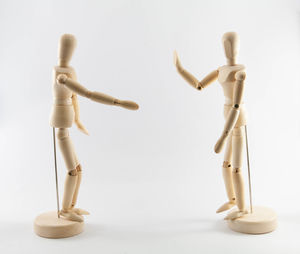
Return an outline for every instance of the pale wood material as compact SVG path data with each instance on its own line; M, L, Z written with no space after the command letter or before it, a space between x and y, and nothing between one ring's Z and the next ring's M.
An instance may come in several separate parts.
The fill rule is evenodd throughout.
M69 34L66 34L61 37L59 45L59 55L58 66L55 66L53 70L53 84L52 88L54 100L50 117L50 125L53 127L58 129L57 136L58 144L67 169L67 174L65 179L63 200L62 201L62 209L59 213L61 217L68 220L80 222L83 222L83 215L88 215L88 212L79 208L75 208L76 205L82 178L82 170L69 134L68 128L72 127L74 121L79 130L86 134L89 134L87 130L81 122L80 117L79 106L77 96L79 95L90 99L93 101L103 104L118 106L132 110L136 110L140 107L135 102L118 99L103 93L90 91L78 82L75 71L69 64L76 45L76 40L74 36Z
M183 68L179 59L178 55L176 51L174 51L174 63L176 67L178 72L190 85L199 90L200 90L206 87L217 79L218 75L218 70L215 70L210 73L199 82L194 76Z
M236 203L241 215L242 215L246 212L245 205L245 194L243 178L241 170L242 166L243 150L244 152L245 138L244 127L236 127L233 131L232 137L233 159L232 157L233 179L233 183L236 196Z
M277 226L277 216L275 212L271 209L266 207L256 206L253 207L253 212L251 213L244 214L243 216L238 218L234 220L228 220L227 222L229 227L233 230L237 232L251 234L262 234L271 232L275 230ZM233 214L238 212L239 211L235 210L228 215Z
M59 218L57 216L57 212L54 211L50 212L44 213L36 217L35 221L34 222L34 230L36 234L42 237L49 238L64 238L74 236L80 234L84 229L84 222L71 221L64 218L63 217Z
M241 115L240 108L243 94L244 86L245 73L241 71L238 71L235 76L236 80L234 82L233 93L232 96L234 97L229 99L233 99L231 107L228 113L227 112L226 120L223 132L220 139L217 142L215 146L215 152L218 153L222 150L227 137L234 127L238 127L236 124L238 120L240 113ZM236 78L238 77L239 79Z
M227 65L222 66L210 73L200 82L193 75L183 68L176 51L174 53L174 63L179 74L191 85L199 90L206 87L214 81L218 80L222 87L225 98L224 112L225 120L224 128L220 137L216 143L214 149L216 153L220 153L227 142L223 165L223 175L228 201L219 208L216 212L222 212L228 210L237 204L237 212L229 214L225 219L234 220L247 214L247 210L245 206L245 194L243 177L241 171L242 167L244 142L245 138L245 127L247 123L246 111L243 103L244 84L246 77L245 68L242 64L237 64L237 57L239 50L239 38L237 34L233 32L224 33L222 40L227 61Z
M233 32L223 34L223 44L227 61L227 65L222 66L210 73L199 82L195 77L182 67L177 52L174 52L174 63L179 74L191 85L199 90L201 90L206 87L214 81L218 80L222 87L225 98L224 112L225 122L221 136L216 143L214 149L216 153L221 152L226 142L227 143L223 165L223 176L227 195L229 200L220 207L216 212L223 212L237 205L241 213L236 216L241 216L246 212L245 208L244 185L241 171L242 151L244 136L243 128L247 124L246 119L246 114L243 103L244 80L246 76L244 66L236 63L239 46L239 39L237 34Z
M110 105L120 106L127 109L134 110L138 109L138 105L134 102L120 100L108 95L98 92L94 92L90 91L78 82L75 71L69 64L76 45L76 38L72 35L63 35L61 38L59 48L59 66L54 67L54 75L53 90L54 100L50 123L53 127L58 128L57 137L59 146L65 162L68 171L65 182L64 192L61 215L71 220L82 221L82 214L89 214L82 209L74 209L77 199L82 176L81 169L67 128L71 127L74 121L79 129L86 134L88 134L87 130L80 121L77 95L83 96L99 103Z
M76 93L82 96L90 99L96 102L109 105L113 105L120 106L124 108L132 110L136 110L138 109L138 105L134 102L130 101L124 101L117 99L113 97L100 92L92 92L88 90L76 81L72 79L67 77L67 75L61 74L60 73L57 78L58 83L63 85L65 86L75 93Z

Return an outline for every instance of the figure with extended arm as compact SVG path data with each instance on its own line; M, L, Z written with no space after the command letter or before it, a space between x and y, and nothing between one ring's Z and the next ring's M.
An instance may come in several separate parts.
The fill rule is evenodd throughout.
M105 94L98 92L94 92L90 91L77 82L75 72L73 68L68 66L75 48L76 41L73 35L66 34L61 37L59 51L59 61L58 66L54 67L54 79L53 88L54 102L51 114L51 118L50 122L53 127L58 128L57 137L59 146L65 162L68 172L66 177L62 205L62 209L59 214L70 220L81 221L83 220L82 216L89 213L79 208L75 208L77 200L81 179L82 169L75 152L68 130L72 125L74 120L76 125L83 133L88 134L88 132L81 122L79 116L79 108L77 99L77 95L85 97L99 103L115 106L120 106L127 109L134 110L138 109L138 105L133 102L120 100Z
M53 72L53 104L50 119L50 123L53 128L53 134L57 128L56 135L59 147L63 157L67 171L64 186L64 191L61 210L59 209L58 188L57 189L57 199L58 213L50 212L39 215L35 220L34 227L36 233L41 236L49 238L56 238L69 237L80 233L83 229L83 215L89 215L87 211L76 207L77 201L82 175L82 169L74 149L68 130L75 122L79 130L88 135L88 132L80 120L77 96L82 96L99 103L114 106L118 106L132 110L137 110L139 106L135 102L117 99L103 93L90 91L78 82L75 71L69 64L76 45L76 40L74 36L69 34L65 34L60 38L59 49L59 57L58 66L55 66ZM54 138L55 169L57 181L56 158L56 143Z

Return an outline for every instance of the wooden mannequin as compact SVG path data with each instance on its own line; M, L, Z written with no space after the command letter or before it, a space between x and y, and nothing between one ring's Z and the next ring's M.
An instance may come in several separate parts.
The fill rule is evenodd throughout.
M244 83L246 76L244 66L236 63L239 47L239 38L237 34L233 32L228 32L223 35L223 43L226 59L227 57L227 65L222 66L212 72L199 82L196 78L182 67L176 52L174 52L174 63L179 74L191 85L196 89L201 90L205 88L214 81L218 80L223 89L225 100L224 110L225 120L224 128L222 133L214 148L216 153L220 153L226 143L225 155L223 165L223 175L228 201L217 210L218 213L228 210L236 205L238 209L226 215L225 219L233 221L237 219L245 216L248 212L245 205L245 195L243 177L241 172L242 166L242 159L245 136L244 128L246 124L246 113L243 100ZM276 227L276 222L267 228L252 231L242 228L247 233L264 233L270 228Z
M79 115L79 107L77 99L77 94L99 103L116 106L120 106L127 109L134 110L138 110L138 105L130 101L123 101L102 93L90 91L77 82L75 71L69 64L76 45L76 40L74 36L69 34L65 34L60 38L59 51L59 59L58 66L54 67L53 88L54 101L50 118L50 122L51 126L58 129L57 135L58 143L68 171L65 182L63 199L62 204L62 209L58 212L61 217L59 222L54 222L59 224L61 230L61 223L67 223L68 226L73 225L78 229L78 223L82 225L83 219L82 215L90 214L86 211L79 208L75 208L82 176L82 169L75 152L68 130L72 125L74 121L80 131L88 135L88 132L81 122ZM35 226L36 231L39 235L47 237L56 238L64 237L72 235L74 230L69 228L66 233L61 235L61 231L57 231L45 227L41 229L40 222L39 226ZM49 221L49 216L53 216L53 212L45 219ZM65 220L72 221L67 222Z

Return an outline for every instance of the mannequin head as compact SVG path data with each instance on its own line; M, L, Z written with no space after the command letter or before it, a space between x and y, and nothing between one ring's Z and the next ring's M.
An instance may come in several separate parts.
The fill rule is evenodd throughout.
M65 34L61 36L59 43L59 49L58 53L59 61L59 66L63 67L67 67L68 66L73 54L74 50L76 46L76 39L73 35L69 34Z
M239 50L239 37L237 33L233 32L228 32L224 34L222 39L225 53L225 57L226 55L228 65L234 65L236 64L236 60Z

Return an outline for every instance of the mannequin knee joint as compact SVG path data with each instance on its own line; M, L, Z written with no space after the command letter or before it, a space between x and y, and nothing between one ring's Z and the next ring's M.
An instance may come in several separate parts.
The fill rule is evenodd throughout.
M76 175L81 174L82 170L82 168L80 164L78 164L75 169L69 171L68 174L71 176L78 176Z
M241 173L241 168L233 168L233 173L237 173L235 174Z
M78 173L77 169L72 169L74 170L70 170L68 173L68 175L73 176L77 176L78 174Z
M223 164L223 168L230 168L231 166L230 162L226 161L224 161Z

